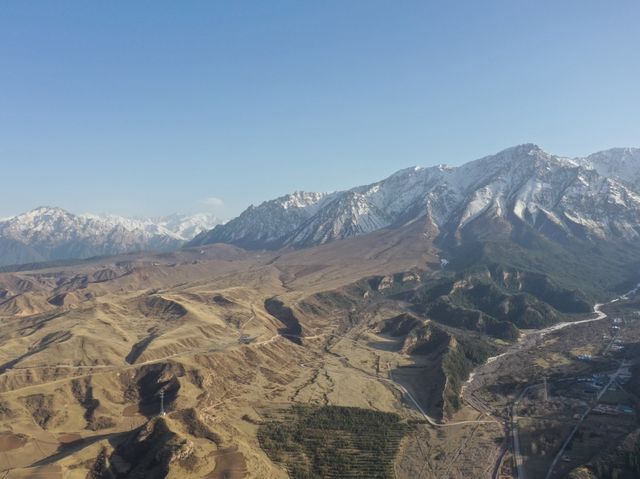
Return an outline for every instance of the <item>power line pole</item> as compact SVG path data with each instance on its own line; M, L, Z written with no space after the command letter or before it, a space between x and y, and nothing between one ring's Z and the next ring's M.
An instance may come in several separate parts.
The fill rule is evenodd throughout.
M161 416L165 416L164 405L164 395L165 393L164 388L160 390L160 399L161 409L160 414Z
M545 375L543 378L544 388L543 395L543 399L545 403L548 401L548 391L547 378Z

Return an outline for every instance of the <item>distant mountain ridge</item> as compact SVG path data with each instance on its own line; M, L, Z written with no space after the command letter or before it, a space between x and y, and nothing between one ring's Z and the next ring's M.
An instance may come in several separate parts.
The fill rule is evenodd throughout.
M146 250L168 251L177 249L191 238L221 221L211 214L177 215L153 219L141 218L127 218L113 215L73 214L60 208L48 207L40 207L26 213L0 220L0 265L5 265L118 254Z
M399 227L419 220L424 222L425 235L435 238L456 240L472 223L483 222L511 230L517 222L525 224L554 239L569 238L619 240L637 240L640 232L640 149L617 148L597 153L584 158L569 159L549 154L534 144L525 144L506 149L496 154L455 167L443 165L428 168L416 167L404 169L379 182L329 194L321 193L296 192L249 208L236 218L196 237L189 245L198 245L222 242L255 249L274 249L282 247L307 247L364 234L385 228Z
M305 248L383 230L400 228L412 224L422 230L422 237L446 247L460 244L464 236L495 235L505 237L515 234L524 227L554 241L595 240L637 242L640 232L640 148L616 148L596 153L583 158L566 158L550 154L533 144L523 144L456 167L444 165L405 168L378 182L332 193L296 192L248 208L236 218L224 224L210 214L178 215L156 218L127 218L111 215L73 214L59 208L41 207L17 216L0 220L0 265L83 258L146 250L169 251L184 246L197 246L214 243L226 243L249 249Z

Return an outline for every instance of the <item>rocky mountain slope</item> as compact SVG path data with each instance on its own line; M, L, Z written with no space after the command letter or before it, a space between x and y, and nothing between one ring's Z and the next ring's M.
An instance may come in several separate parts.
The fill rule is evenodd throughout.
M5 265L116 254L144 250L166 251L175 249L194 236L219 222L216 218L209 214L189 215L174 215L164 218L146 219L142 218L134 219L117 216L76 215L59 208L41 207L26 213L0 221L0 265Z
M547 153L535 145L526 144L507 149L497 154L455 167L441 165L427 168L414 167L402 170L379 182L329 194L296 192L249 208L235 219L195 238L190 244L197 245L221 242L252 248L306 247L355 236L386 228L400 227L419 220L424 221L425 235L435 238L457 240L475 221L491 224L510 234L516 226L524 224L555 240L576 239L636 240L639 236L640 216L640 194L637 189L640 185L640 149L615 149L597 153L586 158L568 159Z
M579 164L594 169L604 176L610 177L627 184L638 190L640 187L640 148L615 148L592 154L585 158L574 160Z

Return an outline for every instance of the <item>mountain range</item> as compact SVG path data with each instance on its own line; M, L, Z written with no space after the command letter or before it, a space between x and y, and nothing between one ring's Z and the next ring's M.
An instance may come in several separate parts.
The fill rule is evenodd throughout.
M170 216L157 218L127 218L113 215L73 214L60 208L40 207L26 213L0 220L0 265L7 265L71 259L78 259L145 250L166 251L175 250L201 232L210 228L221 221L214 216L205 213L190 215L175 214Z
M227 243L247 249L305 248L375 232L409 227L420 228L424 238L444 249L457 247L474 237L521 238L525 231L564 245L579 242L636 242L640 233L640 148L615 148L579 158L567 158L551 154L532 144L522 144L459 166L412 167L401 170L378 182L332 193L296 192L248 208L237 217L225 223L210 214L176 215L158 218L124 218L119 216L75 215L58 208L43 207L0 221L0 265L6 265L116 254L143 250L170 251L185 246L198 246L215 243Z
M297 248L323 244L388 228L397 228L421 220L425 236L455 242L468 230L480 224L493 225L497 231L512 231L524 224L549 237L560 241L570 239L637 240L640 230L640 149L618 148L601 152L582 158L566 158L553 155L532 144L523 144L457 167L442 165L427 168L415 167L404 169L379 182L332 193L296 192L250 207L236 218L196 237L190 244L228 243L251 249L274 249L291 246Z

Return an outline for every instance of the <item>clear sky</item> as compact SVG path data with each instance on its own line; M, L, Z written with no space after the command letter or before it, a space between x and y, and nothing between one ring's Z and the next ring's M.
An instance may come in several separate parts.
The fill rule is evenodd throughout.
M615 146L640 146L640 3L636 0L379 1L375 0L269 1L41 1L3 0L0 9L0 218L41 205L61 206L71 211L144 215L211 210L228 219L249 205L295 190L330 191L376 181L406 166L465 162L519 143L533 142L553 153L576 156Z

